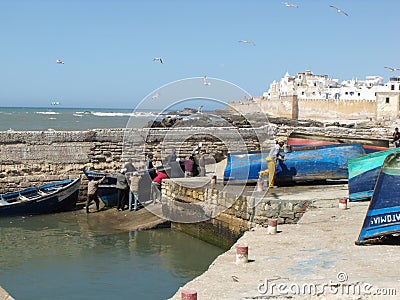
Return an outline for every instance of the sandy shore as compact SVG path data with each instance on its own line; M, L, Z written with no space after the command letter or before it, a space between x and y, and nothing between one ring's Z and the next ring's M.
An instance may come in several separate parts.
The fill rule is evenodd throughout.
M181 288L171 299L181 299L182 290L191 289L197 291L198 299L287 299L291 298L302 299L397 299L400 294L400 273L397 267L400 263L400 247L391 245L357 246L353 243L357 240L369 203L350 203L349 209L345 210L337 208L318 208L308 210L298 224L292 225L278 225L278 235L269 235L266 228L256 228L245 233L230 250L218 257L206 272ZM249 263L242 265L236 265L236 248L237 244L247 244ZM315 293L307 291L301 295L295 288L303 289L306 285L315 287ZM383 296L373 295L381 293L392 294L396 292L397 296ZM351 292L355 287L360 289L360 295ZM321 295L317 296L320 291Z

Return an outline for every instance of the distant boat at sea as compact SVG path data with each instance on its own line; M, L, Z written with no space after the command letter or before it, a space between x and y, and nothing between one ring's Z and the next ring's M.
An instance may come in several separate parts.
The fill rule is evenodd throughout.
M58 101L55 101L51 102L51 105L56 106L56 105L60 105L61 103Z
M59 212L71 210L75 208L78 198L81 177L74 179L70 179L46 184L36 187L27 188L19 191L0 194L0 217L9 216L39 214L43 214Z

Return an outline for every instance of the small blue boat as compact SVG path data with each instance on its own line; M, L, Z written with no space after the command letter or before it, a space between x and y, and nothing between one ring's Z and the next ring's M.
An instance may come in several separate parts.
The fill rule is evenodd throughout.
M33 187L27 188L17 192L11 192L3 194L0 194L0 216L32 215L37 214L45 214L66 211L74 209L77 203L81 178L79 177L75 179L70 179L38 186L37 188Z
M118 195L116 187L116 174L107 174L102 172L98 172L90 171L84 169L83 171L86 176L89 180L99 180L105 176L106 176L106 178L98 187L98 195L106 207L112 207L117 205Z
M279 161L277 165L275 182L279 185L293 183L297 181L313 181L331 179L335 180L348 178L348 174L347 165L348 159L358 157L365 154L363 147L359 144L336 144L330 145L303 148L299 148L293 151L285 153L285 161ZM251 151L251 152L233 153L228 154L227 164L224 174L224 183L245 183L256 182L259 176L259 172L267 169L266 157L268 153L257 151Z
M105 180L98 186L98 194L100 198L106 207L113 207L117 205L118 197L118 191L116 187L116 174L107 174L103 172L98 172L83 170L84 173L89 180L93 179L96 180L102 179L104 175L106 176ZM139 183L139 189L138 194L139 202L143 203L149 200L150 198L151 178L148 172L142 172L141 177Z
M371 200L358 240L355 243L359 245L366 244L373 239L379 238L400 233L400 152L396 152L389 154L385 159L381 168Z
M354 158L349 159L348 164L348 170L349 174L348 183L349 197L349 201L355 201L370 200L380 171L383 163L386 157L390 154L399 150L399 149L395 148L385 151L381 151L368 154L360 157Z

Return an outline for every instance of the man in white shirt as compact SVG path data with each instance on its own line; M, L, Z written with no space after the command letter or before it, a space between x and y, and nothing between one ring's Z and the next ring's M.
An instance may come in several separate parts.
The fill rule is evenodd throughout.
M276 145L272 148L271 149L267 158L266 157L268 168L269 189L270 188L277 188L274 184L276 167L276 163L278 160L283 161L284 161L284 155L282 154L283 150L284 140L281 139L277 141ZM262 171L261 173L260 171L260 176L264 176L266 172L267 171Z

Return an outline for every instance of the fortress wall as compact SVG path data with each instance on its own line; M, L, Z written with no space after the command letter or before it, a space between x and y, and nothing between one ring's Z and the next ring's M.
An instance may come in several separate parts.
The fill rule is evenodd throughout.
M311 119L322 120L326 118L333 118L338 117L356 119L367 119L371 118L375 119L376 111L376 101L368 100L332 100L310 99L305 100L302 99L298 100L299 112L299 119Z
M298 119L306 119L323 120L335 118L354 119L358 119L363 120L371 118L375 120L377 117L377 104L375 100L332 100L310 99L299 99L295 96L285 96L278 99L268 100L264 98L258 98L240 103L236 102L232 103L232 107L244 114L259 112L260 110L269 115ZM378 113L378 119L381 117Z

